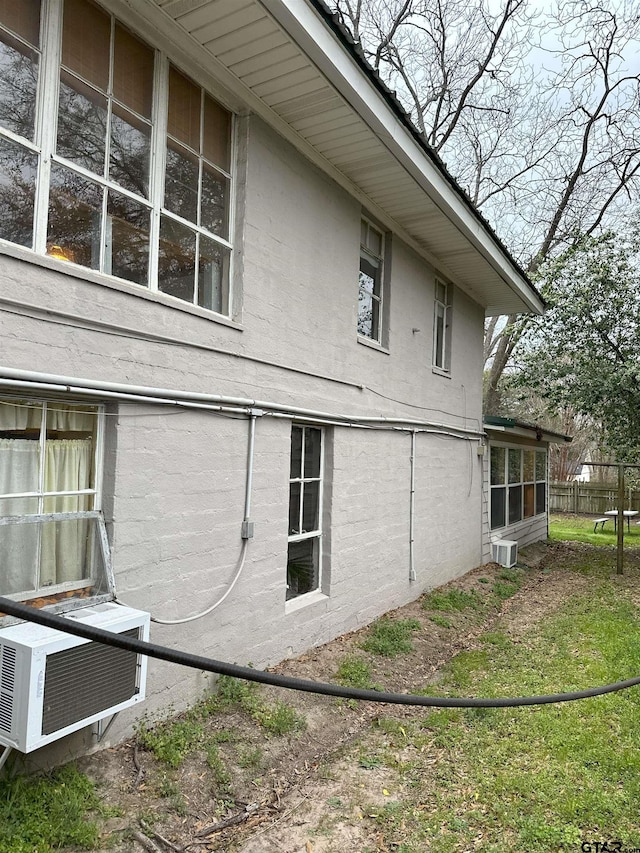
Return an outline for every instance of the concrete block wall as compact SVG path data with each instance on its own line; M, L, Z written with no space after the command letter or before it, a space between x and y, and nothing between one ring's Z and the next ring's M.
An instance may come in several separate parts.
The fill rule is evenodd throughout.
M0 249L1 296L13 304L0 301L0 363L7 367L105 381L272 401L340 415L414 418L479 430L481 419L483 309L461 290L455 289L451 373L444 378L431 368L435 270L397 237L393 236L388 349L361 345L356 334L359 240L361 205L257 119L248 120L241 312L231 323L204 316L176 300L50 259L37 259L24 250ZM360 626L479 564L482 558L481 466L474 441L426 432L416 435L415 581L409 581L410 434L406 432L326 426L323 595L296 609L285 605L290 421L266 416L257 421L252 510L256 536L248 543L245 569L230 597L208 617L178 626L153 625L153 641L239 663L270 664ZM104 503L119 599L163 618L179 618L204 609L226 590L240 560L248 427L246 419L147 404L107 402ZM210 682L198 672L152 661L149 668L147 712L178 709L197 699ZM111 730L112 741L128 733L136 715L126 711ZM69 753L87 741L80 735L54 749Z

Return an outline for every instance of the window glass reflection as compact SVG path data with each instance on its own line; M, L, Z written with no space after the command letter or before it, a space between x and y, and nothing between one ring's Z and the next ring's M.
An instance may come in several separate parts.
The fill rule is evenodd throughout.
M500 485L505 483L505 463L506 449L503 447L492 446L490 454L491 463L490 468L490 479L491 485Z
M304 482L302 528L301 533L307 533L317 530L319 526L319 515L318 511L319 505L319 495L320 485L319 481Z
M203 307L219 313L226 313L228 309L225 293L224 283L227 276L229 251L212 240L201 235L199 241L198 290L198 304Z
M203 163L201 199L201 226L226 239L228 237L227 208L228 180Z
M313 428L305 428L304 478L320 477L321 450L321 441L322 435L321 430Z
M28 247L33 247L33 224L36 180L38 167L38 156L33 152L13 142L0 138L0 238Z
M197 157L185 149L172 144L167 151L166 175L165 180L165 207L172 212L193 223L197 223L199 166Z
M293 426L291 434L291 446L290 469L290 479L299 479L302 475L302 441L303 431L301 427Z
M109 191L107 206L109 228L107 234L106 257L111 266L110 273L119 277L145 286L148 282L149 236L149 224L150 216L149 209L129 198Z
M49 219L47 239L47 250L50 255L94 269L99 269L100 251L100 232L103 190L100 186L70 170L54 164L51 173L51 188L49 202Z
M161 223L159 254L158 286L160 291L191 303L194 302L196 242L196 235L187 227L164 216Z
M148 197L150 146L151 127L120 108L114 105L111 120L111 129L109 175L111 179L127 189L143 197Z
M5 33L0 32L0 125L22 137L33 140L34 136L36 96L39 63L37 51L32 51Z
M300 482L295 482L290 484L289 517L289 535L296 535L300 533L300 510L301 484Z
M61 80L59 104L57 146L57 153L82 166L100 176L104 176L105 160L105 146L107 122L107 99L90 87L65 74Z

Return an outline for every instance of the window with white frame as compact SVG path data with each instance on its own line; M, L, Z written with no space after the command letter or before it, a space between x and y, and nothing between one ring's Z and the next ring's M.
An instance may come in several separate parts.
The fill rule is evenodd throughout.
M357 330L359 335L377 342L382 343L383 291L384 252L384 234L372 224L369 220L361 218L361 234L358 303L358 315Z
M320 428L293 424L291 438L289 502L289 521L286 600L292 599L319 589L321 584L322 505L323 487L323 432Z
M492 445L490 455L490 517L491 529L496 529L546 513L547 471L547 458L546 451L497 445Z
M447 373L450 369L450 286L436 278L435 287L434 320L433 341L433 366Z
M91 0L22 0L0 5L0 239L134 283L218 313L229 313L230 218L232 114L161 55Z
M100 513L100 451L102 439L102 413L99 406L48 401L0 399L0 594L21 599L27 599L72 591L97 592L97 586L105 584L105 556L100 525L104 529Z

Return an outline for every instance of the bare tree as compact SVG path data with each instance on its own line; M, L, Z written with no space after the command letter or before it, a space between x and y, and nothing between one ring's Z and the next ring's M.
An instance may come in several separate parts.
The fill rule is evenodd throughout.
M502 0L499 10L486 0L333 0L336 13L361 44L369 60L410 111L417 127L528 272L534 275L543 259L608 226L637 200L640 175L640 74L627 71L628 59L636 57L640 38L640 9L637 3L578 0L559 0L554 10L536 13L530 0ZM498 387L524 325L515 315L487 321L485 351L489 373L485 403L486 411L495 412L499 405Z

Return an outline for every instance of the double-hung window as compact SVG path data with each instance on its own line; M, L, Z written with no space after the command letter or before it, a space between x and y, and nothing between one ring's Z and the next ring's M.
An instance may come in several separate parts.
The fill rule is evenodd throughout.
M383 294L384 242L384 234L368 220L362 217L361 224L361 237L360 254L357 331L360 336L382 343Z
M323 491L323 433L320 428L293 424L292 428L289 491L289 522L286 599L291 599L319 589L321 584L322 503Z
M0 594L23 599L75 592L83 595L106 591L104 526L100 512L100 450L102 439L102 412L98 406L47 401L2 399L0 403Z
M450 368L450 285L436 279L435 286L433 343L433 366L439 370L449 372Z
M492 444L490 456L490 517L491 529L503 527L546 513L546 451L502 446Z
M0 238L34 250L165 294L218 313L229 313L230 224L232 115L160 54L91 0L22 0L0 5Z

